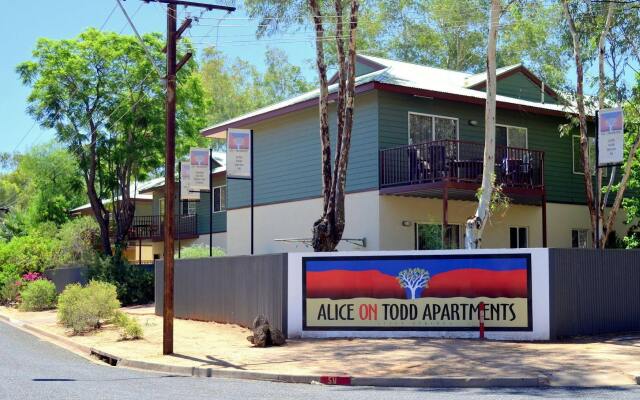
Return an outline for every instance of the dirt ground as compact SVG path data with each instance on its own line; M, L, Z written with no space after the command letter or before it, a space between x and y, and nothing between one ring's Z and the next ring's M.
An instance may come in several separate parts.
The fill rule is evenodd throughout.
M162 356L162 318L154 315L154 307L138 307L122 309L138 319L144 330L144 339L133 341L122 341L117 327L106 326L98 332L72 337L67 331L56 323L55 311L37 312L23 312L2 307L0 313L30 323L55 334L67 336L80 343L127 359L184 366L211 367L288 374L342 374L367 377L441 377L526 376L547 375L553 385L589 386L634 384L632 374L640 374L640 334L614 337L586 338L563 342L512 342L448 339L317 339L291 340L283 347L253 348L246 338L250 332L246 329L235 325L185 320L175 320L174 356Z

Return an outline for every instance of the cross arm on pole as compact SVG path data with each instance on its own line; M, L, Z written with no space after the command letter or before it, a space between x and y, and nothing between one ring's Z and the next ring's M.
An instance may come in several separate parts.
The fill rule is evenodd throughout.
M236 11L236 7L219 5L210 4L191 1L179 0L142 0L148 3L151 2L188 6L204 8L210 11L213 10L224 10L230 12Z

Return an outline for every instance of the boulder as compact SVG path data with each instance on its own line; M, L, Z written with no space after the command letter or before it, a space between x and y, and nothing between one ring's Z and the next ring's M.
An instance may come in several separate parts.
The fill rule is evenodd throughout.
M263 315L259 315L253 320L252 327L252 335L247 337L247 340L256 347L265 347L273 345L279 346L285 344L286 340L285 336L279 329L271 327L267 318Z

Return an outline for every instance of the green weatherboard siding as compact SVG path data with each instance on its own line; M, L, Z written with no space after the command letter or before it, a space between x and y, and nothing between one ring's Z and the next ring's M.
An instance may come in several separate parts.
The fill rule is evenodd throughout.
M541 150L545 152L545 181L547 192L547 200L551 202L574 203L585 203L583 176L572 173L572 145L570 136L561 137L557 127L567 121L563 118L539 115L523 112L497 109L497 123L528 128L528 147L533 150ZM409 111L459 118L459 139L484 143L484 106L438 100L430 100L407 95L395 94L381 92L378 96L380 111L379 115L380 147L385 148L408 144L408 115ZM470 119L478 122L477 126L469 125Z
M315 106L301 111L278 117L251 127L254 131L254 200L256 205L317 197L321 196L321 152L319 134L318 111ZM347 191L375 190L378 186L378 139L377 96L375 92L370 92L357 97L347 179ZM250 181L233 179L228 179L228 208L246 207L250 205ZM331 104L330 111L332 145L335 145L336 128L335 123L335 104Z
M519 99L537 102L540 102L541 98L541 87L536 84L521 72L518 72L506 77L498 80L496 94ZM557 100L545 92L545 103L554 104L558 104ZM479 90L485 91L485 87Z

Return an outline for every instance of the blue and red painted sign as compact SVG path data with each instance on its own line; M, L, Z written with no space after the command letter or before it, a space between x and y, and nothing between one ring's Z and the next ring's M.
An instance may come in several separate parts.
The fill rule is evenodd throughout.
M529 254L505 254L491 255L476 255L398 256L303 257L303 328L307 330L478 330L478 307L482 301L485 305L485 322L487 330L531 330L531 260Z

